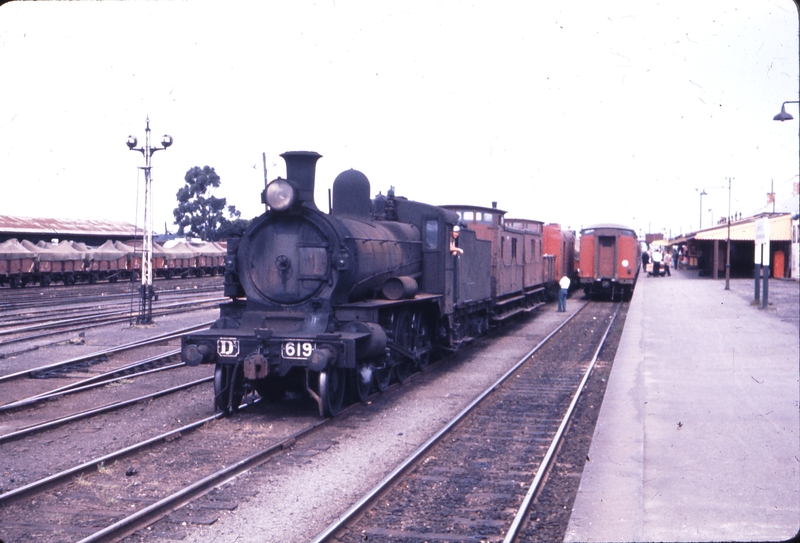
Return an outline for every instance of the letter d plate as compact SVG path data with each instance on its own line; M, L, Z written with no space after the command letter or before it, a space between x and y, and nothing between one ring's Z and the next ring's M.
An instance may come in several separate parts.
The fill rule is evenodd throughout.
M232 338L219 338L217 341L217 354L222 357L237 357L239 354L239 343L238 339Z

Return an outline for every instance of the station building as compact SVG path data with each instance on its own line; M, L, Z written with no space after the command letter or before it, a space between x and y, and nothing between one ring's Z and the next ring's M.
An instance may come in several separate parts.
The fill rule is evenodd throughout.
M730 225L723 221L713 227L695 232L670 240L670 245L681 247L686 269L697 269L699 274L714 278L725 277L725 266L727 258L727 246L730 239L730 276L739 278L754 277L755 269L756 228L759 221L768 220L769 236L769 262L771 278L791 278L800 281L800 230L797 213L770 213L766 212L750 217L731 221Z

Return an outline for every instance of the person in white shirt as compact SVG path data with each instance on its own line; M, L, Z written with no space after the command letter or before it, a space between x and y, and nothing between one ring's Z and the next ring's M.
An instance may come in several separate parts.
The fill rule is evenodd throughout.
M566 303L568 292L569 287L571 282L568 276L564 276L559 280L560 289L558 295L558 312L566 312Z
M660 274L660 267L662 259L662 255L660 251L657 250L652 253L653 269L652 273L654 277L658 277Z

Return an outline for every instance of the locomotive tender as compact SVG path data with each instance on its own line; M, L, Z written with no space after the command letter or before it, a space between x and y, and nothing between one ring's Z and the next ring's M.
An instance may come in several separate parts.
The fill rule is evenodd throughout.
M393 190L371 199L369 181L363 173L352 169L339 174L333 184L331 213L321 212L314 203L315 168L319 153L295 150L281 155L286 162L286 180L279 177L268 184L261 196L269 210L254 220L241 239L228 240L224 292L231 300L220 306L220 317L210 329L183 336L181 357L188 365L215 364L215 408L230 413L237 409L245 394L255 389L265 400L278 400L288 391L309 395L317 402L321 416L335 416L341 409L347 392L352 400L366 400L372 389L385 390L394 376L402 381L412 372L426 366L435 350L448 351L486 332L492 324L539 306L556 286L555 270L545 278L543 264L557 258L542 252L542 223L531 221L537 228L514 228L503 225L503 212L494 208L440 207L396 197ZM525 247L538 248L538 253L526 253ZM475 210L481 209L478 229Z

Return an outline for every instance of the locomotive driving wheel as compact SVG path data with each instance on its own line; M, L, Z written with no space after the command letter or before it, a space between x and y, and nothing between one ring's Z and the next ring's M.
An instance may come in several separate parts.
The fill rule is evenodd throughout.
M387 390L391 381L392 371L392 366L391 361L388 356L384 356L373 368L373 380L378 391L383 392Z
M373 364L359 364L356 368L349 370L350 387L352 400L364 403L368 398L370 393L373 378L374 368Z
M240 389L240 382L236 378L238 365L234 366L223 364L216 364L214 375L215 402L215 407L217 411L229 414L236 412L243 398L243 394Z
M414 313L413 323L414 345L415 350L419 350L424 351L420 354L418 364L420 369L424 369L429 365L431 356L432 335L431 328L428 321L425 317L424 310L420 309Z
M339 414L343 403L346 385L346 369L333 367L319 374L319 394L321 401L322 415L326 417L333 417Z
M413 314L408 310L405 309L400 311L396 318L394 330L394 344L408 352L414 350L414 337ZM414 360L396 351L392 353L395 360L394 368L398 379L401 383L405 382L413 372L415 364Z

